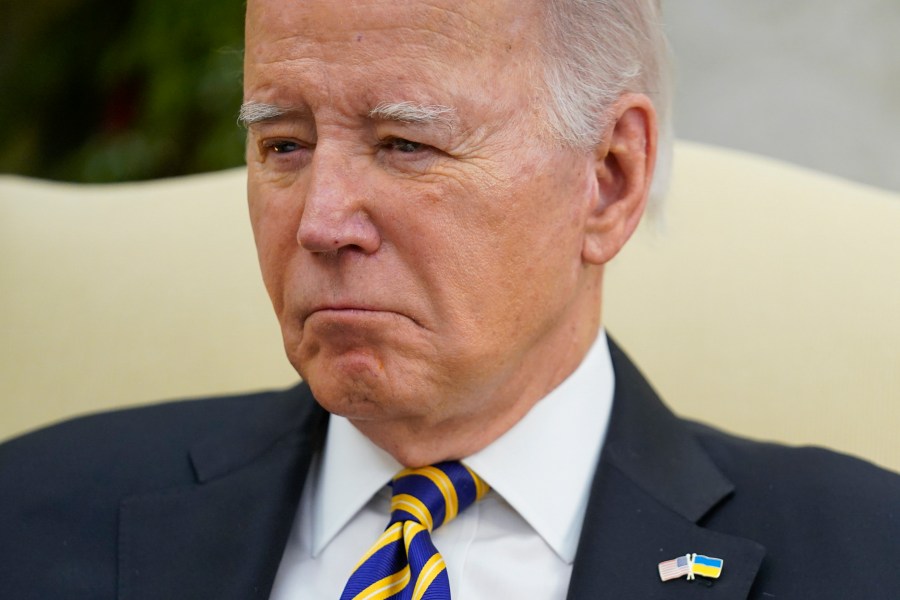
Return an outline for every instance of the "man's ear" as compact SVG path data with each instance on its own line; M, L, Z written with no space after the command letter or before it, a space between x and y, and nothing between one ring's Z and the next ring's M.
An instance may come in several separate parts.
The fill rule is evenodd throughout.
M612 259L621 249L637 227L646 205L651 183L657 148L657 131L656 112L649 98L642 94L624 94L609 110L609 124L601 141L594 150L594 171L597 182L587 220L582 256L585 263L601 265Z

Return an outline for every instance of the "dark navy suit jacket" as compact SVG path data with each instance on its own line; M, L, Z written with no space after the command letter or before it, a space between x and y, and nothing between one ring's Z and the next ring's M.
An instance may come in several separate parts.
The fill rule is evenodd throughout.
M80 418L0 445L0 599L245 600L268 597L313 455L320 446L327 417L304 384L287 391L164 404ZM674 417L627 358L613 345L616 390L608 436L596 471L569 592L569 599L764 599L900 599L900 477L857 460L819 449L796 449L747 441ZM656 564L693 551L725 560L721 578L660 582Z

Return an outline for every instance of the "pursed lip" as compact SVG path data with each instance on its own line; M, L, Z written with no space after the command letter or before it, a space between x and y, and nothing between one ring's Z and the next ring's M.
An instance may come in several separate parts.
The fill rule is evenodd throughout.
M395 312L384 308L372 305L352 303L322 303L324 304L314 305L308 312L309 315L313 314L317 312L330 311L348 311L371 312Z
M407 319L418 325L417 321L407 314L396 310L380 306L350 303L328 303L315 306L307 312L304 321L316 314L331 313L338 315L343 314L350 317L356 314L361 316L382 314L400 317Z

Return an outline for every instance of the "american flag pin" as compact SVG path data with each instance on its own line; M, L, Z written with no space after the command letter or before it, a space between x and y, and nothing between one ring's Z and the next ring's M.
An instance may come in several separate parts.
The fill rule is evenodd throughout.
M715 579L721 575L724 564L723 559L692 553L677 557L677 558L659 563L658 569L661 580L666 581L686 576L690 580L694 579L696 575Z

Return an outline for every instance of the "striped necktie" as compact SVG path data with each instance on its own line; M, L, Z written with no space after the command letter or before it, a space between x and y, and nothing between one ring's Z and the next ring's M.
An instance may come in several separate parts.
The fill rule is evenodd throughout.
M432 466L404 470L394 476L390 523L382 535L356 566L341 596L341 600L450 600L449 580L443 558L432 543L431 531L450 521L460 512L484 496L489 489L486 483L460 462L445 462Z

